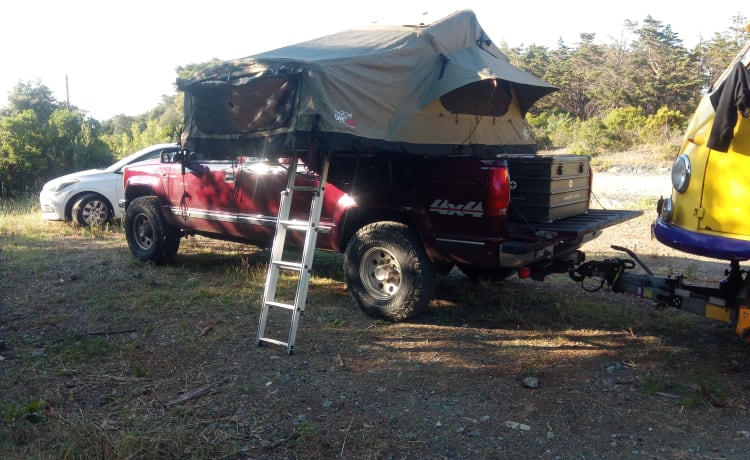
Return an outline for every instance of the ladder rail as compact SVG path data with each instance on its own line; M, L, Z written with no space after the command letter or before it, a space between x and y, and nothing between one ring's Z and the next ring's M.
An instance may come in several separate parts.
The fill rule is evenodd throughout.
M286 346L289 355L293 352L299 320L305 309L321 215L330 161L328 155L324 156L317 186L296 186L297 171L299 156L296 152L292 157L287 174L287 188L281 193L278 217L264 289L256 339L257 344L267 343ZM269 313L271 307L291 310L288 331L287 341L267 337L265 332ZM277 301L276 296L281 270L291 270L298 273L293 305ZM305 232L301 261L287 261L283 259L288 230ZM311 194L309 220L291 219L292 203L295 192L307 193Z

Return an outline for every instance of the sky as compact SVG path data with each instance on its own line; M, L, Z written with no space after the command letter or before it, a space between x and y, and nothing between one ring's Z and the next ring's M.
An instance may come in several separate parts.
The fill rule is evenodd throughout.
M167 0L5 0L0 7L0 106L7 106L7 96L19 82L27 83L38 80L50 89L58 101L71 103L101 121L120 114L135 116L149 111L160 103L163 95L175 94L176 67L214 59L232 59L251 55L354 27L376 24L404 24L429 23L460 9L472 9L486 33L496 43L506 42L510 47L539 45L554 49L561 38L567 46L576 46L581 33L595 33L597 43L610 43L627 39L624 21L629 20L641 23L648 16L672 28L687 48L692 48L701 38L710 39L715 32L723 32L731 26L733 17L740 14L750 19L750 9L745 0L724 0L702 8L682 7L676 2L630 0L612 2L567 0L503 1L388 0L366 1L293 0L279 1L237 0L183 1Z

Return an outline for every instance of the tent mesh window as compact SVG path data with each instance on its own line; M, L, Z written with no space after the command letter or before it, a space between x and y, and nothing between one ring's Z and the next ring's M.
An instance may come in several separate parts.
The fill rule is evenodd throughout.
M195 123L202 132L210 134L242 134L288 127L293 117L298 86L295 78L273 76L256 80L244 85L221 84L217 85L202 85L192 90L194 107Z

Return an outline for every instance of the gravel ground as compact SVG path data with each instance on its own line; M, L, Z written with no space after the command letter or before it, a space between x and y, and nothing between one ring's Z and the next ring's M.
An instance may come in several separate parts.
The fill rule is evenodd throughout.
M53 268L49 270L15 269L7 251L0 261L0 277L7 285L0 308L1 401L28 401L31 395L47 401L43 426L0 426L0 458L428 459L748 459L750 354L747 345L709 321L678 311L656 310L624 295L601 292L588 293L562 275L542 283L514 278L492 285L477 285L459 277L444 277L427 312L405 323L388 324L372 320L354 306L341 279L322 279L312 286L293 356L278 347L255 347L259 290L251 290L234 299L231 273L247 260L233 253L209 259L219 268L211 270L188 261L205 253L205 240L186 241L177 268L134 265L118 234L84 241L70 238L32 244L25 250ZM642 217L611 228L583 248L593 259L612 252L611 243L634 249L660 275L699 265L708 279L722 270L666 248L648 236L655 213L647 210ZM657 196L670 194L668 175L596 174L593 191L607 207L652 210ZM151 289L165 300L161 305L137 305L125 300L102 309L79 301L75 289L94 289L114 285L123 290ZM62 352L103 343L107 347L86 360ZM171 302L176 288L194 291L191 301ZM269 330L286 331L284 318L269 322ZM123 333L99 336L103 324Z
M670 196L672 189L670 176L668 172L660 174L645 174L641 175L619 174L604 172L594 173L592 187L595 197L604 208L626 208L631 209L650 200L656 200L660 197L666 197Z
M625 174L605 172L595 173L592 186L594 197L592 208L621 209L641 209L645 212L641 217L605 230L602 236L584 245L583 250L588 254L602 254L620 256L623 255L611 249L611 245L623 246L637 253L657 275L682 274L689 273L693 281L706 285L714 285L724 278L724 270L729 267L726 262L702 257L692 256L665 246L655 239L651 233L651 226L656 217L656 203L659 198L671 196L671 179L668 170L658 174L653 173L641 174ZM661 268L661 272L653 267Z

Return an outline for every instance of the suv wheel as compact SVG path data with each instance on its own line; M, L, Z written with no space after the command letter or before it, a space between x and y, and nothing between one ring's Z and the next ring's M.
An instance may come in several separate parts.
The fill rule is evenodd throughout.
M344 270L349 291L362 310L370 316L382 318L389 321L401 321L412 317L423 311L433 296L437 279L436 269L424 250L415 232L406 225L395 222L378 222L366 226L357 231L348 244L344 258Z
M128 207L126 213L125 232L129 248L135 257L143 262L150 261L157 264L165 264L173 261L178 251L180 243L180 233L179 229L167 223L160 210L158 198L154 196L137 197Z

